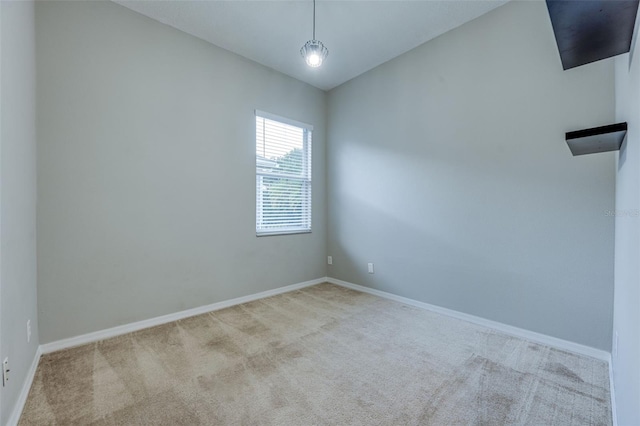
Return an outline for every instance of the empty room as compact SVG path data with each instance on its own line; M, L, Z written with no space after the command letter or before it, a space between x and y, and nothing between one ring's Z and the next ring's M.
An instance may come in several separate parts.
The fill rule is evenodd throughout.
M0 0L0 359L2 366L0 425L640 425L640 57L638 0Z

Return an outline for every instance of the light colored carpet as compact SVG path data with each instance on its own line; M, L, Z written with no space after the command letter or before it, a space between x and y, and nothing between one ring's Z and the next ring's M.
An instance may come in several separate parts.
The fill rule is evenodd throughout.
M472 324L377 297L328 284L323 284L44 356L41 361L21 419L20 425L73 424L120 425L312 425L328 424L345 425L497 425L508 424L559 425L611 425L607 364L505 335Z

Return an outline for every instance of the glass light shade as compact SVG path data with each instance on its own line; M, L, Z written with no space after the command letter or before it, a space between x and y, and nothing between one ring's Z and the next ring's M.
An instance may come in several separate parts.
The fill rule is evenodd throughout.
M300 52L303 57L308 65L315 68L321 66L324 60L328 55L328 50L323 44L323 43L317 40L310 40L301 48Z

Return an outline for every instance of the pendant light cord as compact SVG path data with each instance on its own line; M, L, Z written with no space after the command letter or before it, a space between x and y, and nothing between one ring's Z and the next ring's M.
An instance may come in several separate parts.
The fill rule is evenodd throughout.
M315 27L316 17L315 19L316 13L316 0L313 0L313 40L315 40Z

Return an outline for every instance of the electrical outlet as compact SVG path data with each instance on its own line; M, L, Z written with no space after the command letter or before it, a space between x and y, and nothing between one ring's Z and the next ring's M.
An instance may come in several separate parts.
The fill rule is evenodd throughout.
M30 343L31 335L31 329L30 318L27 322L27 342Z
M374 274L374 264L372 263L368 263L368 273L370 274Z
M7 383L9 380L9 362L8 358L9 357L5 358L2 364L2 373L3 383L3 387L7 385Z
M327 261L328 265L332 265L333 263L332 256L328 256L327 259Z

